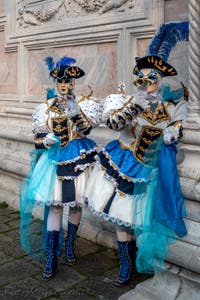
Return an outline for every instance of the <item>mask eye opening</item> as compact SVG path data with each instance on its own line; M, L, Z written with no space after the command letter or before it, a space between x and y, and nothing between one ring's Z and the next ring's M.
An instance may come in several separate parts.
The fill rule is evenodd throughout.
M73 79L71 78L67 78L63 76L64 77L60 78L58 76L57 81L57 83L63 83L61 82L68 83L72 83L73 81Z

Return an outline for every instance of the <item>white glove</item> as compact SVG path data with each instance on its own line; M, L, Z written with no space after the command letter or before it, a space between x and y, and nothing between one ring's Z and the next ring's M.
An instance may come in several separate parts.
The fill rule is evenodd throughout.
M55 137L54 133L48 133L44 139L43 143L46 148L48 148L52 146L54 144L58 142L57 138Z
M170 145L176 142L180 136L180 128L175 126L168 126L170 127L166 127L163 131L164 139L165 144Z

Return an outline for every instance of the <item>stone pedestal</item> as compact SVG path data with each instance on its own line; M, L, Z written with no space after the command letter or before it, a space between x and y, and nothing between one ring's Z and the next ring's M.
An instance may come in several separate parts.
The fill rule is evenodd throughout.
M198 300L199 298L200 275L189 271L179 267L173 266L160 275L156 275L151 279L147 280L136 286L136 288L125 294L120 297L119 300L150 300L148 299L157 300L189 300L187 299L194 300Z

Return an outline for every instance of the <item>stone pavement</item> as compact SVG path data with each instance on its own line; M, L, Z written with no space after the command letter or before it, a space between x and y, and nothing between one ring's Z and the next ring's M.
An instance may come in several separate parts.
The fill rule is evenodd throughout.
M75 266L69 267L64 264L64 256L59 257L58 266L58 270L55 278L48 282L41 281L41 274L43 269L43 265L36 262L26 255L20 247L19 232L19 212L9 208L4 203L0 203L0 300L7 300L12 299L16 300L26 299L30 300L35 299L48 299L53 300L57 299L80 300L88 300L92 299L107 300L116 300L124 293L134 288L136 284L146 279L147 276L140 274L134 274L133 278L128 286L121 288L113 286L113 282L118 272L118 260L116 251L95 244L79 237L77 241L77 251L78 261Z

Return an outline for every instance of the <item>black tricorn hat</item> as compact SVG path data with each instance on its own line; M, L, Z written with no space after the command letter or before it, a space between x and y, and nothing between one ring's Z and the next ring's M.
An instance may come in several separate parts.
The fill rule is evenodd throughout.
M137 57L135 58L136 62L136 64L133 70L133 74L138 75L138 71L142 69L147 68L156 69L161 75L161 76L165 77L169 76L173 76L177 75L177 73L176 69L164 60L164 59L157 55L146 55L148 56L141 57Z
M50 73L51 76L55 79L73 78L77 79L85 75L85 72L77 66L73 66L65 65L67 66L62 66L60 69L58 68L53 69Z
M47 65L50 72L50 76L51 76L55 79L63 79L74 78L76 79L81 77L85 75L85 73L82 69L77 66L72 65L75 63L76 63L76 59L66 56L62 57L57 63L55 63L53 57L49 56L44 59L44 60Z

